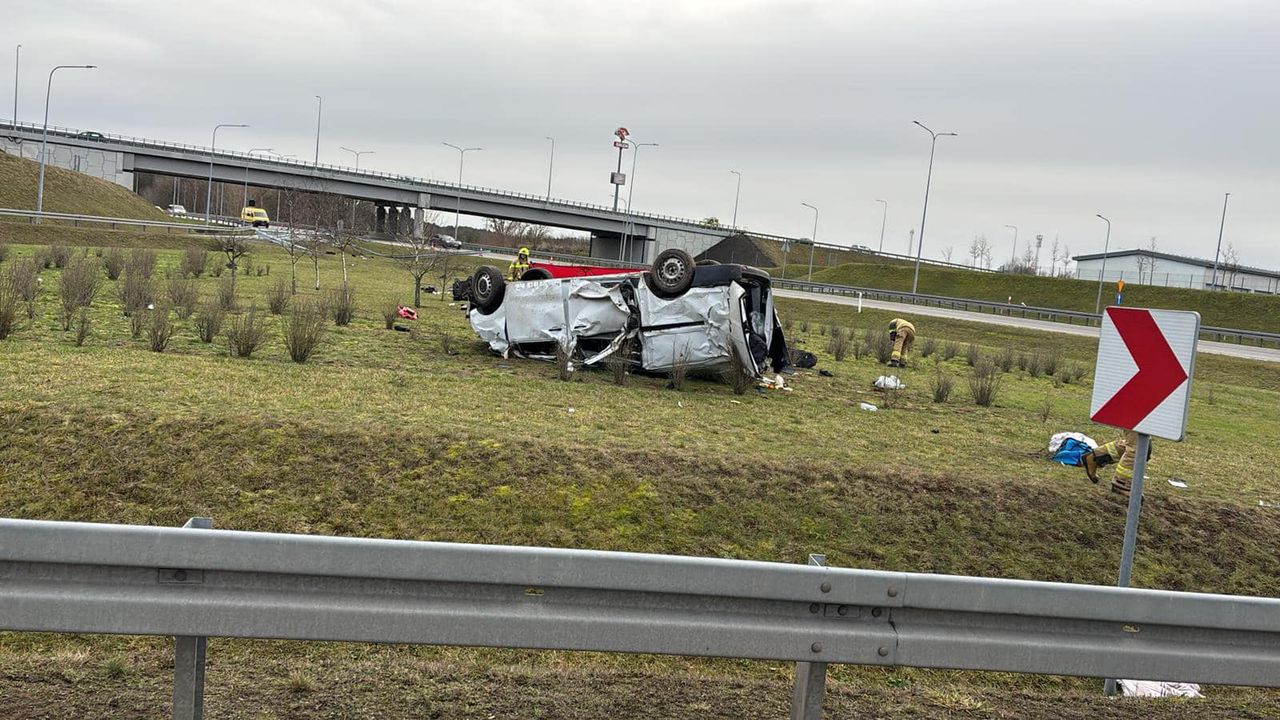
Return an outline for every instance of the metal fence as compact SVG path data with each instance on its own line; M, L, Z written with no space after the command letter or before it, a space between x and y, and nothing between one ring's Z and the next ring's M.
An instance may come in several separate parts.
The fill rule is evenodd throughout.
M199 222L182 223L96 216L79 214L42 212L4 208L0 210L0 217L22 218L31 224L45 223L68 224L76 227L88 225L107 226L112 229L130 228L153 229L161 229L167 232L184 231L193 233L212 234L245 233L251 230L236 222L215 220L211 225L205 225L202 218Z
M206 637L420 644L661 654L807 662L882 665L1165 680L1280 687L1280 600L1039 582L847 569L820 566L599 551L327 537L214 530L209 520L193 518L184 529L0 519L0 630L149 635L179 637L175 667L175 718L200 717ZM797 707L820 707L820 700L797 690ZM807 676L805 687L822 689Z

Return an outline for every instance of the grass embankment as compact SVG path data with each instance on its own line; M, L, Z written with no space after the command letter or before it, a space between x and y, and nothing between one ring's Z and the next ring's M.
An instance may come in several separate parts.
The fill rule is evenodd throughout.
M149 220L165 220L167 216L140 196L121 186L77 172L46 165L45 187L43 209L47 212ZM34 210L36 206L39 166L37 162L0 152L0 208Z
M827 325L881 328L889 315L816 303L780 301L781 312L795 321L793 341L817 352L834 377L798 372L793 392L735 397L725 384L693 381L685 392L664 391L664 378L634 377L619 388L602 372L582 372L580 382L560 382L550 364L494 358L475 341L459 308L431 297L413 335L384 330L378 308L411 297L408 272L384 260L351 260L359 312L350 327L330 327L319 353L305 366L288 361L274 317L268 342L252 359L229 358L223 340L203 345L186 322L163 355L132 338L109 281L91 311L93 335L79 348L57 320L56 270L45 271L37 317L0 346L0 516L178 525L191 515L208 515L225 528L661 552L799 562L810 552L826 552L833 565L1111 584L1125 516L1120 498L1041 457L1049 434L1071 428L1112 436L1087 422L1089 387L1016 371L1005 375L995 407L979 408L966 399L964 351L949 360L919 358L899 374L909 386L890 408L869 384L884 369L868 358L835 361L824 352ZM788 668L769 664L563 654L221 641L211 648L210 706L221 717L260 717L256 700L271 707L269 717L406 716L427 707L439 717L639 715L736 717L784 714ZM1257 501L1278 502L1273 475L1280 438L1280 369L1247 361L1201 357L1187 443L1156 445L1134 581L1139 586L1275 596L1280 593L1280 521ZM1196 703L1102 703L1092 680L840 668L832 672L832 709L848 713L948 718L960 712L1013 717L1183 717L1190 706L1206 717L1263 717L1280 711L1275 694L1211 688L1211 701ZM93 703L104 695L157 715L168 700L164 641L12 635L0 636L0 711L36 716L39 701L102 718L116 714ZM1094 346L1071 338L920 318L922 336L980 344L988 355L1014 344L1024 353L1059 353L1063 365L1088 362ZM264 308L266 287L288 274L288 258L276 248L255 247L252 264L272 272L239 279L240 302ZM938 371L958 378L950 403L933 404L927 384ZM339 283L340 262L330 255L320 265L325 291ZM157 275L176 265L179 253L165 251ZM205 278L200 291L210 297L218 280ZM1167 485L1170 476L1188 481L1186 491ZM858 409L862 400L882 406L875 414ZM303 261L301 286L310 287L310 266Z

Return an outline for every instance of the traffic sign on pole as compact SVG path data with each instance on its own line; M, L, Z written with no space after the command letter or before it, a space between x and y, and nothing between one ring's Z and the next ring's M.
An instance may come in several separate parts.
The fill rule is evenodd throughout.
M1201 316L1196 312L1107 307L1103 315L1090 415L1093 421L1179 442L1184 435Z

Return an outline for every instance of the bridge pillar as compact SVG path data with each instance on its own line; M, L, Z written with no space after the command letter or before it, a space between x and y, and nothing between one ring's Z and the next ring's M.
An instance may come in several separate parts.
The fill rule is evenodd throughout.
M393 206L388 209L388 215L387 232L394 236L399 235L400 232L401 208Z
M417 207L413 214L413 237L420 240L425 237L425 221L426 209L423 207Z
M375 231L379 233L385 232L386 226L387 207L380 205L376 205L376 212Z

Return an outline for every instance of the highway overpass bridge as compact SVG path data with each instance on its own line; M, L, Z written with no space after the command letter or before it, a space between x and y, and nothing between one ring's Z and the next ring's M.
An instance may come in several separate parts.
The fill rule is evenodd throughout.
M486 188L438 182L414 177L221 150L154 140L49 127L49 164L94 175L135 190L134 173L141 172L173 177L208 179L211 159L214 181L331 194L375 203L380 227L408 229L421 233L424 210L455 211L468 215L573 229L592 233L591 254L596 257L649 263L661 250L675 246L699 255L732 232L722 228L709 228L687 219L640 213L630 215L601 206ZM0 150L37 159L42 131L41 125L0 121Z

